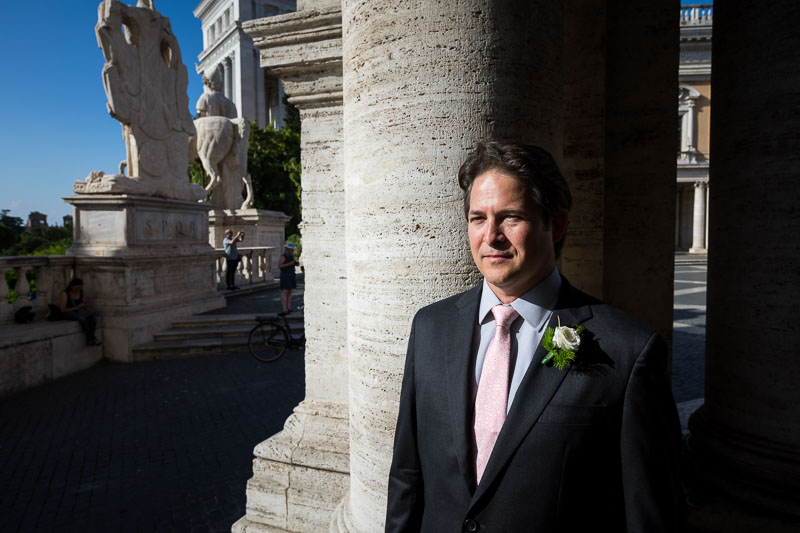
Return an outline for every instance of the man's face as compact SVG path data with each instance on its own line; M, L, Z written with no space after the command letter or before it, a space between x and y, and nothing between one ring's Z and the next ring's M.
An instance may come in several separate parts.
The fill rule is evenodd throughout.
M498 170L488 170L475 179L471 192L468 219L468 232L473 259L495 294L505 303L512 301L536 285L551 273L555 263L554 242L561 238L566 224L566 212L559 214L556 221L550 224L545 224L541 208L527 197L523 183L515 177Z

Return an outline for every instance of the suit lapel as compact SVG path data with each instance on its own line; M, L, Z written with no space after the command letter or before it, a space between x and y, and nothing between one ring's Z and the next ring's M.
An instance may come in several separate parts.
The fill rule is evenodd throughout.
M464 480L471 493L474 483L474 468L472 464L471 441L472 432L470 419L472 411L470 392L471 377L473 368L471 354L474 329L477 318L481 285L463 294L456 304L455 322L450 325L452 334L447 336L449 344L443 351L444 372L447 377L447 388L453 441Z
M508 462L547 406L572 367L571 365L561 371L552 366L542 366L542 360L547 353L540 343L537 347L532 361L522 381L514 399L513 404L496 442L480 483L473 496L472 503L476 502L492 483L494 479ZM577 325L592 317L591 308L580 298L582 294L571 286L563 277L559 300L549 322L548 327L557 327L559 316L562 325Z

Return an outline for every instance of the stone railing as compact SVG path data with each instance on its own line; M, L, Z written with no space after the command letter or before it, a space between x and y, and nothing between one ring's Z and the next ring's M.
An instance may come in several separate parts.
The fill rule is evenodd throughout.
M31 306L36 314L37 320L41 320L47 313L49 304L58 304L58 294L64 289L74 273L77 258L70 256L53 255L51 256L22 256L0 257L0 324L10 324L14 322L14 313L23 306ZM7 302L11 294L17 294L17 299L12 303ZM5 281L13 276L16 272L16 281L10 284Z
M692 5L682 6L680 14L680 25L711 25L713 21L713 4L696 4Z
M277 247L239 247L238 250L240 258L237 268L235 282L237 286L244 286L273 280L276 276L272 271L272 260L273 254L277 249ZM219 248L217 249L218 254L216 270L217 289L225 289L225 275L226 265L224 249Z
M37 321L43 320L48 311L48 304L58 304L58 297L74 274L80 259L73 256L52 255L48 256L12 256L0 257L0 325L13 324L15 312L22 307L31 306L36 314ZM237 285L244 286L271 280L277 276L272 271L271 263L276 247L238 248L242 259L238 266L236 280ZM216 262L216 280L218 289L225 289L225 268L224 251L218 248L219 255ZM17 280L10 284L5 281L13 276L15 272ZM12 303L8 303L9 297L16 293L16 300Z

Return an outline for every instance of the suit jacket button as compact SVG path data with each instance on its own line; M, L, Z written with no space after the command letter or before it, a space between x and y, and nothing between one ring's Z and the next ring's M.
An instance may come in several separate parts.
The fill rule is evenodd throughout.
M480 527L479 523L472 519L466 519L463 525L465 532L470 533L474 533L479 531Z

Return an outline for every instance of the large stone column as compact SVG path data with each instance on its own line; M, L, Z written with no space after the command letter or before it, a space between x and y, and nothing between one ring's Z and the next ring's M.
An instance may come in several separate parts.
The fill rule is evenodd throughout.
M691 253L706 253L705 243L706 225L706 194L707 182L699 181L694 183L693 227L693 237L692 246L689 251Z
M327 530L333 511L347 490L349 469L348 410L348 373L346 348L347 328L347 283L345 263L345 221L342 140L341 12L336 1L321 6L318 1L313 7L300 3L298 12L246 22L244 28L261 52L261 64L271 75L281 79L291 102L299 108L301 116L302 184L303 220L301 224L305 273L306 397L286 421L283 431L255 447L254 476L247 484L247 514L234 525L233 531L271 531L318 532Z
M468 249L461 192L456 181L457 170L471 144L482 138L512 139L544 146L558 156L562 149L562 4L557 2L463 0L448 2L371 0L344 0L343 7L344 134L348 289L347 312L348 352L350 371L350 491L337 512L332 530L370 533L383 530L387 482L406 347L412 316L417 308L474 285L479 280Z
M660 0L651 2L592 0L578 3L565 2L564 70L565 74L565 113L563 171L572 191L574 202L560 270L578 287L621 308L647 324L669 340L672 332L673 268L675 209L672 202L676 195L674 130L665 125L674 123L677 76L679 6L670 0Z
M698 476L708 487L707 499L698 499L690 519L698 530L720 532L768 531L773 532L799 531L800 525L800 398L797 391L800 378L798 311L800 293L800 212L797 208L800 165L800 100L797 52L800 47L800 4L792 0L761 3L733 0L715 5L713 53L714 105L712 116L710 205L709 236L713 244L708 263L707 336L705 403L690 419L690 444Z

